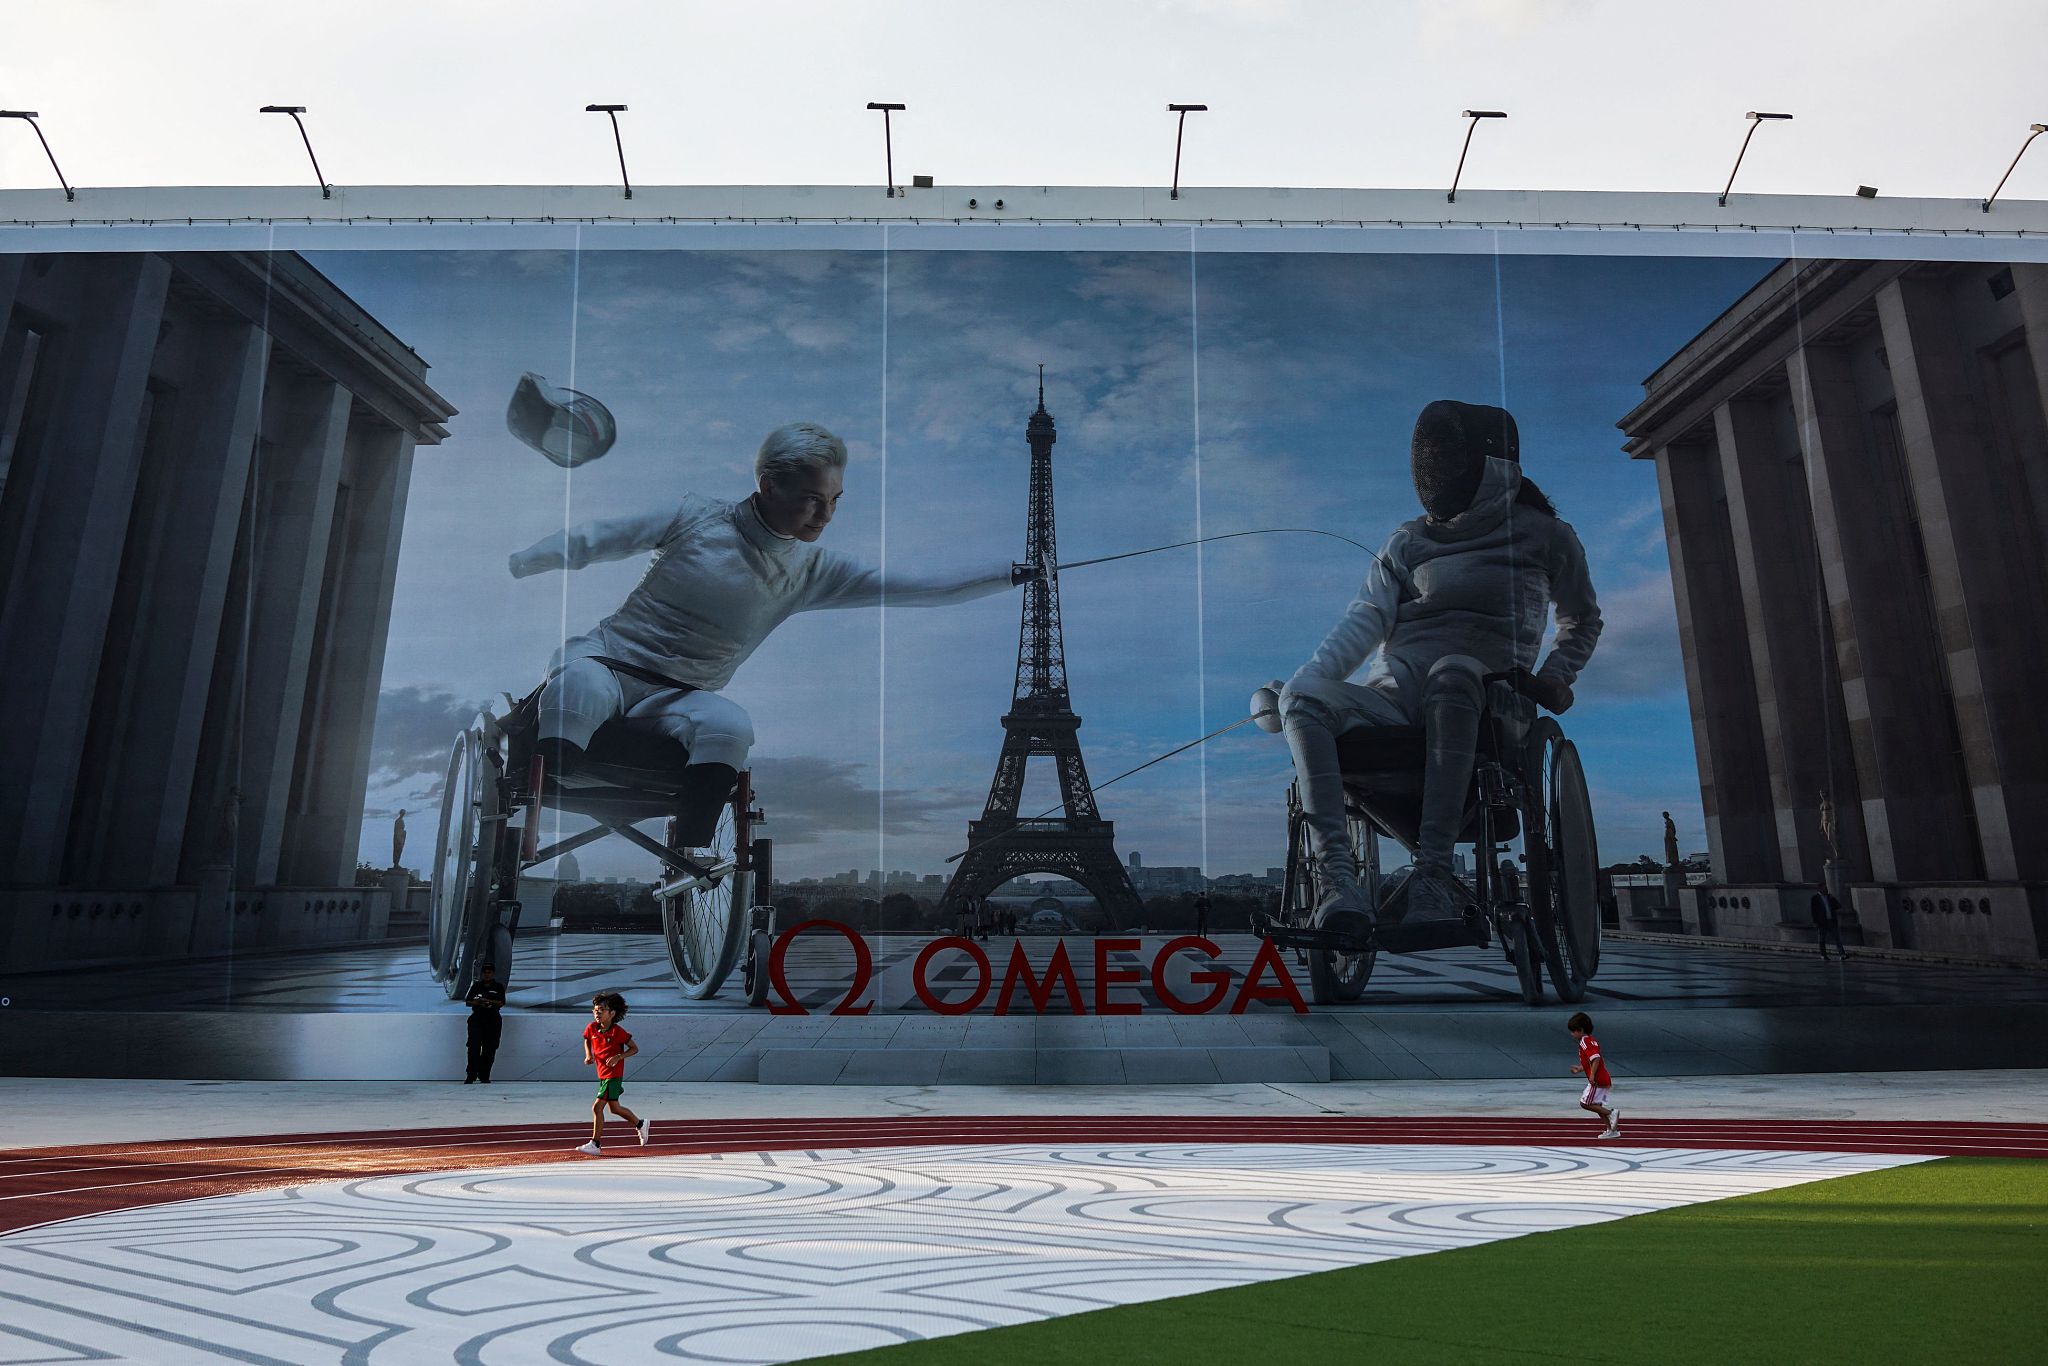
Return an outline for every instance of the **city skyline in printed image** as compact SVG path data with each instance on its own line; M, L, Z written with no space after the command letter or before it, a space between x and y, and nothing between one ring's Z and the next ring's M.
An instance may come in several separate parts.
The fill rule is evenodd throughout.
M823 544L864 561L928 572L1021 554L1028 459L1022 431L1045 363L1063 561L1250 529L1313 527L1375 546L1417 511L1406 450L1416 410L1438 396L1507 405L1520 422L1525 465L1583 539L1608 626L1565 724L1585 755L1606 859L1661 850L1660 810L1672 810L1686 851L1706 846L1654 468L1625 458L1613 423L1641 398L1641 378L1717 316L1769 267L1757 259L1010 252L699 252L317 253L312 261L431 363L430 380L459 409L446 442L416 460L392 619L362 857L382 863L395 809L429 828L448 742L481 702L532 688L560 637L586 630L625 597L645 559L513 582L505 557L566 525L674 505L684 493L743 498L760 435L788 420L819 420L848 441L847 497ZM755 718L754 763L785 878L872 868L941 871L985 801L1016 665L1018 598L1013 594L953 608L801 614L777 630L726 691ZM1061 577L1067 656L1083 748L1097 784L1241 716L1250 690L1302 663L1357 590L1369 558L1336 538L1255 535L1073 571ZM1224 873L1265 870L1283 854L1284 745L1247 727L1104 791L1121 856ZM566 473L506 434L503 405L528 370L600 397L619 419L619 443L604 459ZM599 844L582 855L586 875L644 875L644 857ZM1054 805L1049 783L1030 784L1026 811Z

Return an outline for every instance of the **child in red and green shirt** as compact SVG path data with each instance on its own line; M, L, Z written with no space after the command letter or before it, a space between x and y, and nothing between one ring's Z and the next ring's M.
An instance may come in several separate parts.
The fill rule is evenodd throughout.
M625 1060L639 1051L630 1034L619 1024L628 1009L621 995L607 991L592 998L592 1023L583 1031L584 1063L597 1066L597 1094L592 1106L591 1139L575 1151L592 1156L602 1155L601 1142L607 1108L636 1128L641 1146L650 1142L651 1120L643 1120L620 1103L623 1086Z
M1619 1110L1608 1105L1612 1080L1599 1043L1593 1038L1591 1017L1582 1011L1571 1016L1566 1026L1577 1041L1578 1061L1571 1069L1573 1073L1585 1075L1586 1083L1579 1102L1580 1108L1599 1115L1605 1122L1605 1129L1598 1137L1606 1139L1619 1137Z

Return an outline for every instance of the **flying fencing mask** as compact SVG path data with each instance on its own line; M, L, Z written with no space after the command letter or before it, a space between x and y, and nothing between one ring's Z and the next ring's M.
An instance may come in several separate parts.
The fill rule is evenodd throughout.
M1519 443L1515 420L1505 409L1439 399L1427 405L1417 419L1411 442L1412 475L1418 497L1429 518L1442 523L1469 509L1478 491L1488 457L1519 462Z
M506 412L506 425L511 434L561 467L572 468L600 458L611 448L617 437L616 421L603 403L587 394L550 385L544 376L529 372L519 379Z

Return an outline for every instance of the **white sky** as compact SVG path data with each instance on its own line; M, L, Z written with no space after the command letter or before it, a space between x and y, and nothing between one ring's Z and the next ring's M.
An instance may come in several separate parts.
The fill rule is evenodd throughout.
M1507 109L1510 119L1480 129L1465 182L1475 187L1718 191L1753 108L1790 111L1797 121L1760 131L1740 181L1750 192L1845 193L1866 182L1891 195L1983 197L2035 121L2048 121L2048 6L2033 0L1728 0L1682 5L1661 0L1072 0L608 0L602 5L530 0L0 0L0 103L36 110L69 178L81 186L298 183L311 175L289 121L254 113L260 103L303 103L328 178L337 183L610 183L616 172L607 124L584 103L624 102L629 167L637 184L880 183L882 138L867 100L908 103L897 119L897 177L930 172L944 184L1166 184L1174 145L1168 101L1209 103L1213 112L1191 116L1182 177L1190 185L1401 186L1444 184L1456 160L1465 106ZM47 187L51 174L28 128L0 125L0 187ZM2048 198L2048 148L2035 148L2006 191L2013 198Z

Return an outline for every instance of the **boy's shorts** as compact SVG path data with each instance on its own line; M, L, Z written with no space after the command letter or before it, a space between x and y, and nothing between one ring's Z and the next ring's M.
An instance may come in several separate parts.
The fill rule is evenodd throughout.
M1589 1083L1582 1092L1581 1103L1585 1103L1603 1107L1607 1106L1611 1087L1596 1087Z
M622 1095L624 1082L621 1077L611 1079L600 1079L597 1083L596 1095L599 1100L604 1101L616 1100Z

